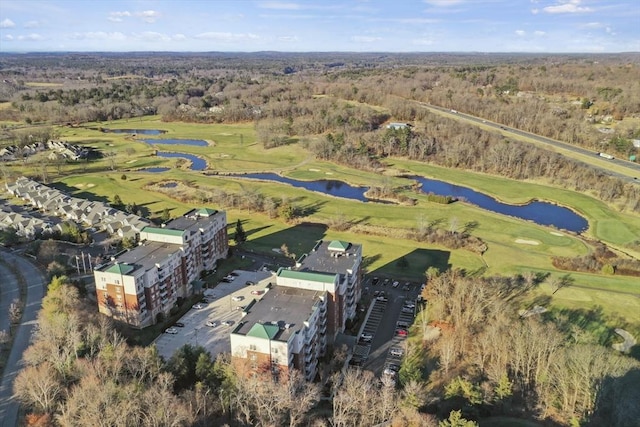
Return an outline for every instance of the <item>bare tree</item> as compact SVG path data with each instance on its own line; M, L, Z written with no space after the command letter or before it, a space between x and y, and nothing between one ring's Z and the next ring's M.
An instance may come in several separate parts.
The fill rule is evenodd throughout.
M51 363L45 361L37 366L29 366L22 370L16 378L14 385L14 392L19 400L23 403L33 408L38 412L51 414L55 412L65 390L64 384Z

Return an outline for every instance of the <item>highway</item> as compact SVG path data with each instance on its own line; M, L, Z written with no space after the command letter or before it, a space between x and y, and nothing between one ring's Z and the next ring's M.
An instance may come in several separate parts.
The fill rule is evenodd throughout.
M17 329L9 357L0 385L0 427L16 427L18 423L19 402L13 396L13 383L23 365L22 360L22 355L30 343L31 337L36 325L37 316L44 296L45 278L38 268L27 260L17 255L1 250L0 255L9 266L15 263L16 268L26 280L26 300L25 307L21 322ZM5 268L1 271L3 275L0 284L3 288L2 297L6 295L13 295L17 290L18 279L10 274L9 269ZM3 300L2 306L6 305Z
M423 103L417 103L421 106L428 109L451 118L482 125L496 130L507 136L514 136L523 137L518 139L527 138L533 140L538 143L550 146L556 150L565 150L593 158L593 162L584 162L584 160L576 159L609 175L617 177L625 181L640 184L640 164L616 158L611 160L600 157L597 153L590 150L542 136L513 128L481 118L450 109ZM615 171L608 167L608 165L614 165L625 169L625 174Z

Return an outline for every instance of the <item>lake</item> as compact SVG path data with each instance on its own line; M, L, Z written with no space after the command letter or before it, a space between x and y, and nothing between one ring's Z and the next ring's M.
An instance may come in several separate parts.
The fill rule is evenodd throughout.
M170 168L166 167L148 167L150 168L145 168L140 170L140 171L145 172L154 173L158 173L165 172L170 170Z
M104 133L114 133L118 134L123 133L131 134L154 135L159 135L167 132L167 131L155 129L109 129L101 128L100 130Z
M437 180L430 179L418 176L411 176L406 178L415 180L421 184L421 190L425 193L431 193L443 196L451 196L490 211L535 222L535 223L579 233L585 231L588 227L588 221L570 209L547 202L533 201L524 205L512 205L503 203L488 195L480 193L468 188Z
M166 145L181 145L202 146L208 146L207 142L203 140L183 139L142 139L141 141L151 144L155 145L159 144Z
M182 158L187 159L191 161L191 170L197 171L201 171L205 169L207 165L205 160L197 156L185 153L162 152L158 152L155 154L159 157L168 158Z
M284 177L274 173L252 173L254 174L232 175L228 175L235 178L245 178L277 182L287 184L295 187L343 198L367 202L368 200L363 194L369 189L366 187L358 187L352 186L344 182L336 180L326 180L302 181Z

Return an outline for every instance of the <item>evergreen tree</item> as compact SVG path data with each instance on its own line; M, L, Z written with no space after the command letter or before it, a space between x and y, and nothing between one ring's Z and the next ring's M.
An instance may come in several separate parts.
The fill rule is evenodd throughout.
M241 222L239 218L236 223L235 237L235 241L237 245L240 245L246 241L246 234L244 230Z

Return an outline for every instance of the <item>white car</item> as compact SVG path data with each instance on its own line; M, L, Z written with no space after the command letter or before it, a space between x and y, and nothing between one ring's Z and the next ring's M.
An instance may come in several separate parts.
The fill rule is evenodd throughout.
M361 340L367 342L372 340L373 339L373 335L368 333L362 333L360 337Z
M203 304L198 303L194 305L193 308L196 309L202 309L204 307Z
M176 334L178 333L178 329L174 327L171 327L167 329L166 328L165 333L170 334Z
M404 352L405 351L401 348L397 347L394 347L390 349L390 353L392 356L401 357L403 356Z
M241 301L245 298L242 296L233 296L232 299L234 301Z
M205 324L210 327L217 327L219 324L219 322L217 321L207 320Z

